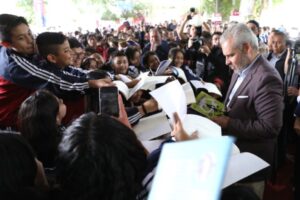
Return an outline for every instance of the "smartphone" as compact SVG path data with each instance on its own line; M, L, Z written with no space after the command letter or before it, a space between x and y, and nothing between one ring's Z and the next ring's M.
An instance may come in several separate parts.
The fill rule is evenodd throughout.
M99 88L99 114L103 114L102 113L112 116L119 117L119 112L118 93L118 88L116 87L101 87L103 88Z

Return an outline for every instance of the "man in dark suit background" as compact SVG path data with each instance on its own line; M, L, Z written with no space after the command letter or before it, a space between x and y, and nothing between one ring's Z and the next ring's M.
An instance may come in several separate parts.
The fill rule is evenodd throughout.
M259 54L258 43L256 36L253 33L245 24L236 24L228 28L221 37L221 44L223 52L226 58L226 63L234 71L228 91L224 102L226 106L228 115L224 116L216 117L212 119L222 127L224 135L232 135L236 137L236 143L241 152L250 152L258 156L267 162L272 166L274 162L276 139L282 125L283 99L283 84L279 74L275 68L271 67L267 60ZM246 185L253 189L256 194L262 199L266 180L270 174L270 167L252 175L244 180L242 184Z
M274 29L272 37L272 51L269 53L267 58L270 63L279 73L284 83L284 95L285 93L284 99L283 126L279 134L278 139L277 158L278 168L282 167L286 160L287 148L288 144L293 140L291 136L293 135L294 114L293 112L297 104L295 96L297 96L298 92L298 79L294 77L294 82L289 84L289 76L285 74L289 73L287 68L290 64L285 63L290 59L290 55L288 55L287 35L283 32ZM292 76L296 77L297 73Z
M283 81L285 76L284 67L287 54L287 38L286 34L280 31L276 30L273 31L272 42L272 51L268 54L267 58L271 65L277 69Z

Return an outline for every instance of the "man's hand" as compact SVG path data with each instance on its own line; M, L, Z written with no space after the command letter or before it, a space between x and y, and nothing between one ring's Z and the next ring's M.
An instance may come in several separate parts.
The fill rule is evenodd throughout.
M298 96L299 91L298 90L296 87L289 87L288 86L287 91L288 96Z
M155 41L151 41L150 51L156 51L158 45L157 44Z
M227 129L228 127L228 123L229 125L230 118L226 116L221 116L217 117L214 117L210 119L222 127L222 129Z
M88 81L90 87L93 88L99 88L103 87L114 86L113 81L112 83L111 79L107 78L103 79L91 80Z

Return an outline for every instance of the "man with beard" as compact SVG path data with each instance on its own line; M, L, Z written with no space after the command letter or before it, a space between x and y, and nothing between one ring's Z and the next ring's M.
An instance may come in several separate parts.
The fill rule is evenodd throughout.
M268 179L274 162L276 139L282 125L283 103L283 83L278 73L275 68L271 67L268 61L263 56L259 54L258 42L256 37L250 29L244 24L236 24L228 28L221 37L221 44L223 53L226 58L226 63L234 71L228 91L224 102L227 110L227 115L213 118L212 120L219 124L223 130L223 135L231 135L236 137L236 143L241 152L250 152L258 156L270 164L270 167L260 171L242 180L240 184L247 186L253 189L256 194L262 199L266 180Z

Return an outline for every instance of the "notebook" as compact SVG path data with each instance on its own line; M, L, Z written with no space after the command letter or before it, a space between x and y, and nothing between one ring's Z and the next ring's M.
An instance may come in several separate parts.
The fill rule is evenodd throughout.
M169 143L164 145L162 150L149 196L148 200L181 200L185 199L192 200L197 200L201 199L210 200L215 200L219 199L225 173L227 169L227 165L231 152L234 139L231 137L221 137L217 138L208 138L182 142Z

